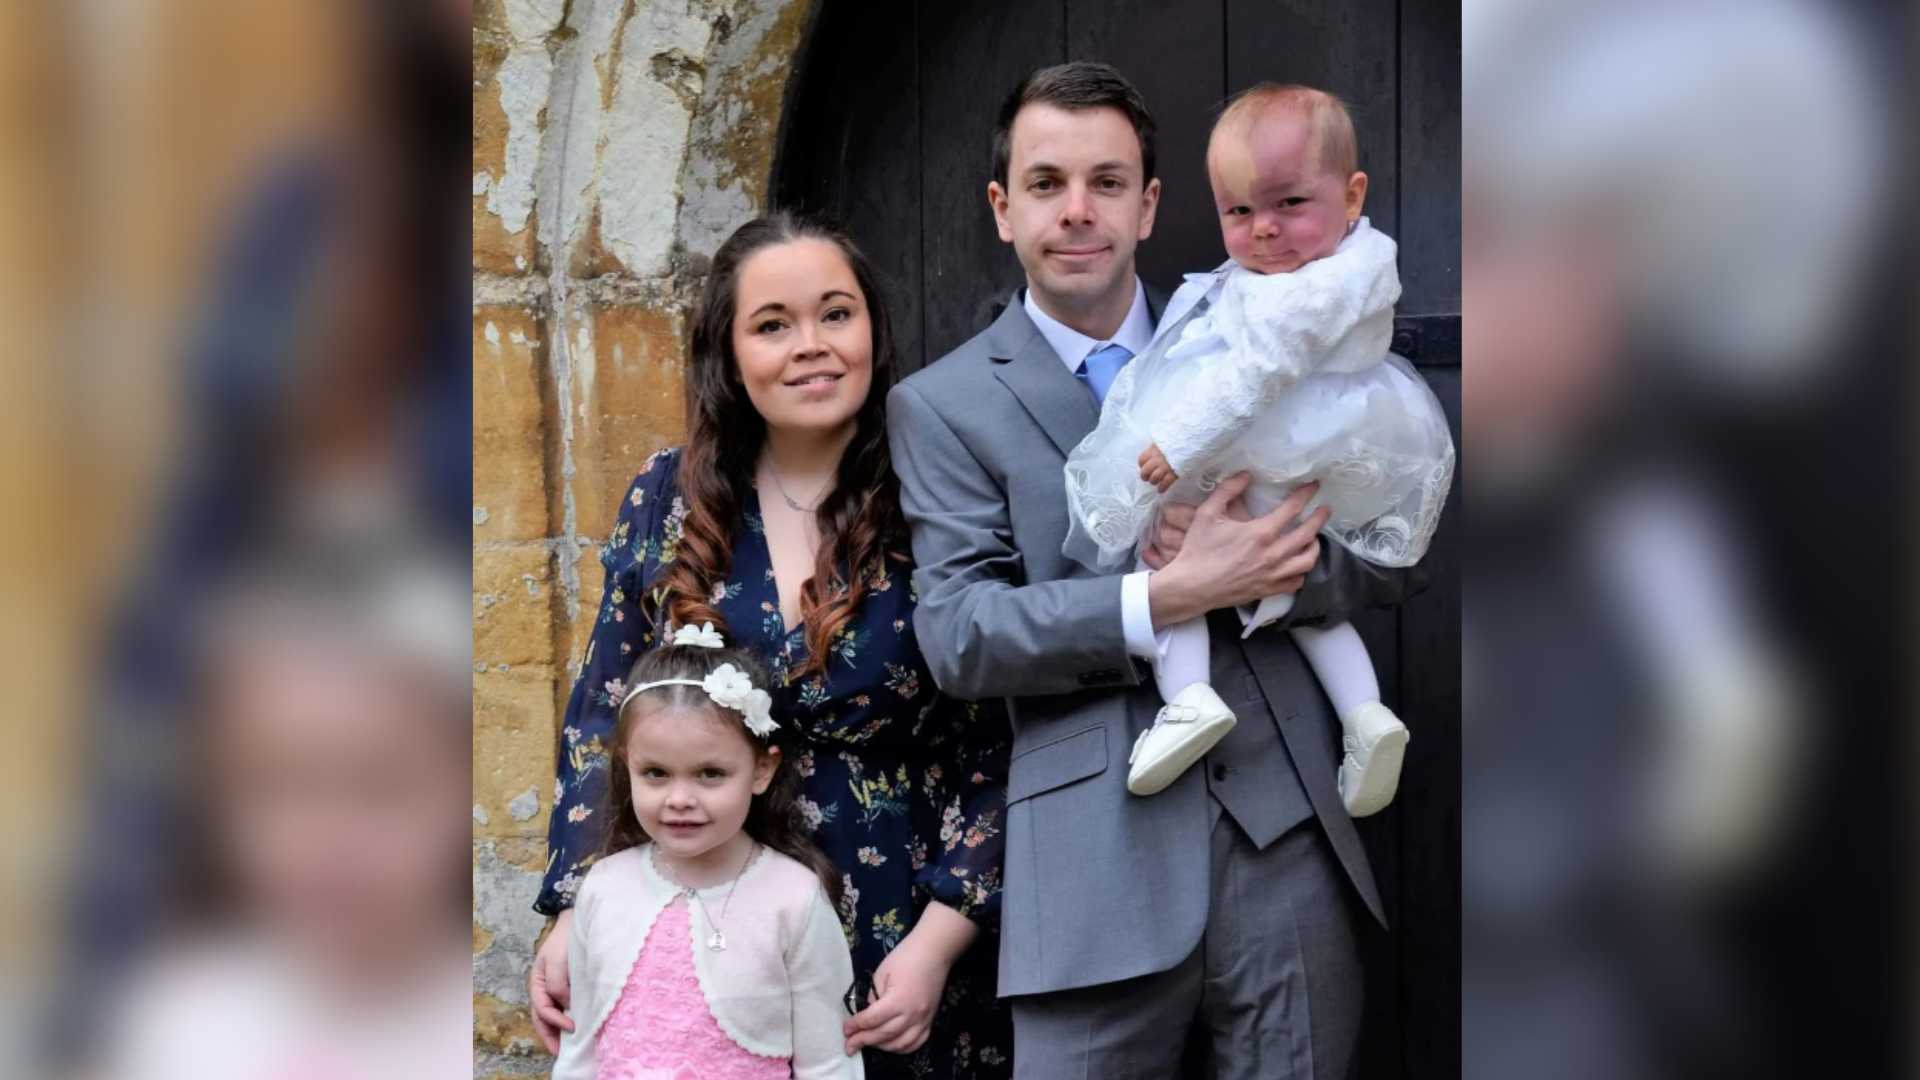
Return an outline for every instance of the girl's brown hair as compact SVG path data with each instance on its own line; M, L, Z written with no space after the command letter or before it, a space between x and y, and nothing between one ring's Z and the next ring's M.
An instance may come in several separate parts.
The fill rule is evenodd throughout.
M604 856L651 842L636 813L626 754L633 728L647 707L676 707L713 711L723 722L734 725L761 755L774 746L782 749L768 790L753 797L744 830L762 845L791 857L814 871L837 906L841 895L841 877L836 867L809 839L810 830L800 811L800 782L797 770L790 762L793 727L784 724L763 740L749 732L740 713L716 704L699 685L672 684L649 689L627 700L620 709L609 755ZM631 668L625 685L630 687L667 679L701 680L728 663L747 674L757 688L767 688L767 670L752 654L740 649L668 645L643 653Z
M655 624L698 625L708 622L725 629L725 620L708 598L730 570L734 527L765 442L766 426L740 382L732 343L740 268L749 257L772 246L810 238L833 244L847 261L867 302L872 330L872 375L868 396L855 416L855 433L841 459L832 490L815 512L820 544L813 573L800 592L808 657L787 675L790 682L824 670L835 638L846 625L889 559L905 552L906 536L887 439L884 402L894 379L894 344L887 309L870 264L844 232L820 221L778 212L741 225L714 255L691 326L685 387L687 441L681 457L677 483L686 509L678 555L643 592L642 607Z

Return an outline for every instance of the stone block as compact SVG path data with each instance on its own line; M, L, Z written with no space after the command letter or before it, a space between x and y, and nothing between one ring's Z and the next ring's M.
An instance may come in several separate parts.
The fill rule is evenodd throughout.
M657 303L597 306L586 314L590 326L585 347L572 349L571 407L574 411L571 456L575 472L569 484L574 497L577 534L602 541L612 532L621 500L640 465L657 449L681 442L684 435L684 326L680 314L664 301Z
M491 669L503 663L513 670L533 666L558 667L555 655L553 572L552 560L545 543L531 542L478 550L473 553L473 654L475 662Z
M548 537L547 431L543 414L546 376L541 324L532 313L518 308L483 307L473 315L473 355L474 540L533 540Z
M529 1009L525 1004L508 1004L490 994L475 993L473 997L474 1036L477 1046L483 1046L501 1053L529 1054L539 1043L533 1029Z
M526 1012L527 1001L526 980L536 943L546 920L530 908L539 890L544 861L527 866L523 857L506 858L506 846L545 848L543 843L480 841L473 847L473 931L475 944L473 974L475 1048L479 1051L508 1056L510 1067L535 1055L538 1044Z
M475 822L475 835L529 838L545 836L546 814L552 807L559 710L556 700L554 671L542 665L501 671L493 667L474 673L473 802L487 819L485 826Z
M535 272L538 268L536 244L537 222L530 220L527 227L510 232L498 213L491 209L493 185L506 176L509 127L497 75L508 54L505 44L476 33L473 56L474 76L472 91L472 263L474 270L509 275Z

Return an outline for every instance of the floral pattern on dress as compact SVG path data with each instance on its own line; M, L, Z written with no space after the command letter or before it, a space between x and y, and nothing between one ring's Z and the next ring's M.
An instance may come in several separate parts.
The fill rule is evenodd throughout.
M825 673L791 678L807 657L804 628L784 626L756 491L746 491L729 575L707 597L724 618L729 642L755 651L773 672L774 715L798 734L790 757L803 785L799 808L817 843L843 874L842 925L852 951L857 987L868 988L881 959L906 936L924 905L935 898L986 929L953 970L930 1039L912 1055L866 1052L867 1073L877 1079L930 1076L993 1080L1011 1076L1012 1036L1009 1012L996 995L997 938L1010 729L999 703L966 703L939 694L919 648L912 618L917 599L909 560L900 556L872 574L861 610L833 640ZM570 905L602 838L607 744L633 656L663 639L641 611L640 598L679 550L687 508L677 489L678 451L666 450L649 457L622 501L620 516L602 556L607 585L566 713L545 877L536 908L550 915Z

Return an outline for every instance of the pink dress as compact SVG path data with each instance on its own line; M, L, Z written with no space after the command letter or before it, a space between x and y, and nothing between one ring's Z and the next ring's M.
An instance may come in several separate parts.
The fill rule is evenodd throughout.
M693 966L690 921L686 896L676 896L656 918L622 991L598 1036L599 1080L790 1080L790 1058L759 1056L741 1047L721 1029L706 1001Z

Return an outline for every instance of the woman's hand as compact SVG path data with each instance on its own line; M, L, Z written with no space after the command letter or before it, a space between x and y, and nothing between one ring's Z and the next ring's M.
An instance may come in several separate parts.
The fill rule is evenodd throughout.
M846 1051L849 1057L868 1045L896 1055L913 1052L926 1042L952 966L978 933L971 921L939 902L930 903L911 932L891 951L875 971L872 1004L845 1021Z
M536 952L529 981L529 997L533 1024L537 1035L550 1054L557 1054L562 1030L572 1032L576 1026L564 1011L570 1002L568 951L573 910L569 908L560 913L547 937Z

